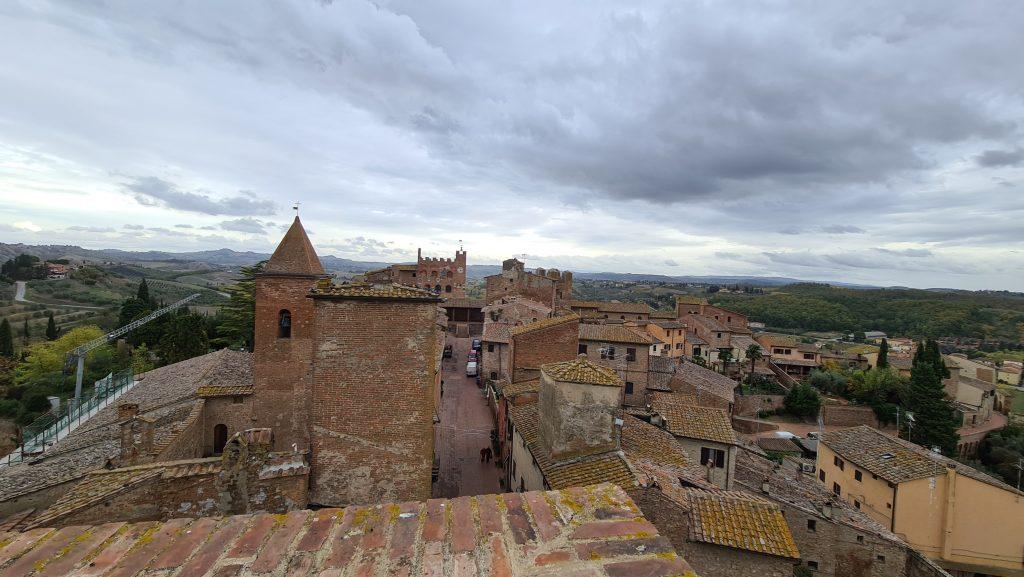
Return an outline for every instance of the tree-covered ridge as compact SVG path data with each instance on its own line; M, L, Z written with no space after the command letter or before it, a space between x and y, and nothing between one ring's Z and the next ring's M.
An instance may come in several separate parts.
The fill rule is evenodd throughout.
M798 284L783 287L764 295L728 294L717 293L709 295L712 303L738 311L771 327L795 330L831 330L849 332L880 330L889 334L916 338L954 336L1019 342L1024 321L1024 295L1004 292L932 291L909 289L851 289L819 284Z

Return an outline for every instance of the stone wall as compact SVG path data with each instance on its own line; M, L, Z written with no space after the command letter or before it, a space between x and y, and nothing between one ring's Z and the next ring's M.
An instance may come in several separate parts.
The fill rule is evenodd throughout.
M678 554L688 561L700 577L792 577L793 573L794 560L709 544L693 542L688 542L676 548Z
M485 277L485 301L491 303L502 298L512 296L521 296L543 304L550 308L555 308L556 282L551 279L528 272L513 269L504 271L500 274Z
M951 577L951 575L934 562L915 550L908 548L908 552L906 557L905 574L906 577Z
M255 403L254 395L244 396L220 396L206 399L202 424L203 442L203 455L209 456L214 454L214 428L219 424L224 424L227 428L227 435L229 439L234 433L246 430L254 426L254 418L253 414Z
M430 499L434 436L433 427L434 402L442 334L436 323L437 303L430 301L366 300L317 298L315 311L316 345L312 415L313 428L311 502L323 505L342 505Z
M510 354L512 361L512 382L518 382L539 377L539 370L541 365L552 362L570 361L578 356L579 326L578 318L552 326L513 335Z
M866 425L876 429L879 428L879 422L874 412L870 407L843 405L822 405L822 415L825 425L830 426L835 426L850 427L862 425Z
M255 337L253 368L256 426L273 429L275 436L275 449L282 450L295 445L300 448L309 448L309 403L312 380L313 338L313 300L307 297L317 278L311 276L260 275L256 280ZM291 315L291 334L289 338L278 338L279 313L287 309Z
M762 432L778 430L778 425L771 423L743 417L732 416L732 428L737 431L746 434L754 434Z
M166 441L165 447L161 447L155 461L171 461L197 458L203 456L204 437L203 432L203 416L205 409L205 401L201 399L194 404L187 418L176 426L177 432Z
M785 395L778 395L750 394L752 395L737 395L735 399L734 415L754 417L762 410L775 410L783 407Z

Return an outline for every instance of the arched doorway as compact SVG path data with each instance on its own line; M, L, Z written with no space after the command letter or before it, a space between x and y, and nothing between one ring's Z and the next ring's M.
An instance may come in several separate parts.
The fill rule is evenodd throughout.
M213 450L214 454L221 454L226 444L228 431L226 424L217 424L214 428L214 445Z

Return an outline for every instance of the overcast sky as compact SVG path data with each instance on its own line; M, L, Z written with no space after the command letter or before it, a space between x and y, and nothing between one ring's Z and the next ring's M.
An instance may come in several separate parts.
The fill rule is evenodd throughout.
M362 260L409 261L421 245L429 255L450 255L462 239L473 263L492 263L524 253L529 266L638 273L779 275L870 284L1024 290L1024 1L908 1L662 2L335 1L26 2L6 0L0 11L0 241L139 250L273 250L296 200L318 252Z

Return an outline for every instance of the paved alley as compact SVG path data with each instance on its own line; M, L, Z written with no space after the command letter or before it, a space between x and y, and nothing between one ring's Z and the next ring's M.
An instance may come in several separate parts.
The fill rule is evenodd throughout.
M474 378L465 376L467 356L471 346L471 338L455 338L449 335L447 343L453 345L453 357L443 361L444 392L439 413L440 422L437 426L436 450L440 463L439 479L434 491L435 497L450 498L458 496L500 493L499 479L502 473L493 460L488 464L480 462L480 450L490 445L490 433L494 426L493 414Z

